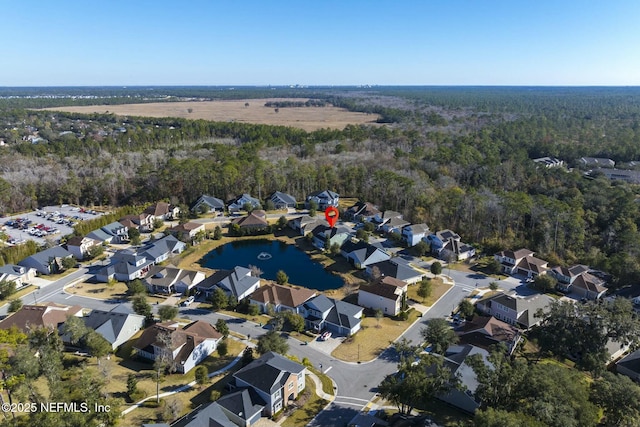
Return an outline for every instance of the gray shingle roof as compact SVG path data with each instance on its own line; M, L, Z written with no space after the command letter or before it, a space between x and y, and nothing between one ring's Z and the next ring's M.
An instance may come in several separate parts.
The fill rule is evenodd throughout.
M304 371L305 367L286 358L274 352L268 352L241 369L234 374L234 377L238 378L255 388L271 394L281 387L286 380L289 374L298 374Z
M73 255L65 249L60 246L56 246L49 248L28 257L24 261L27 259L31 259L43 265L48 264L51 259L60 258L65 258Z
M277 191L276 191L271 195L271 200L279 200L287 204L296 204L296 199L292 196L290 194L284 193Z

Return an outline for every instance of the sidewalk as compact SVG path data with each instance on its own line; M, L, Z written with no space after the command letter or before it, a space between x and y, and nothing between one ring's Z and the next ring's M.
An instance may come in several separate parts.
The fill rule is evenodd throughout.
M335 400L335 396L327 394L323 391L322 387L322 383L319 377L314 373L307 369L307 374L313 381L315 385L315 393L321 398L328 402L325 406L316 416L317 417L319 413L323 411ZM280 425L289 417L282 417L276 424ZM337 395L337 388L335 384L332 379L332 383L334 384L334 389Z

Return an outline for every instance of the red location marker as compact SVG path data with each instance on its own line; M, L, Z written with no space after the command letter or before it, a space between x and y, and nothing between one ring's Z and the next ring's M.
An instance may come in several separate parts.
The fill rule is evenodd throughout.
M331 227L333 228L338 219L339 215L339 211L336 207L330 206L325 211L325 217Z

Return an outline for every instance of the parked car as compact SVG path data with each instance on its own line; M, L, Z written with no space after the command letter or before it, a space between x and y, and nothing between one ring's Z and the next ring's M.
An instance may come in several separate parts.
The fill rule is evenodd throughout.
M182 302L182 306L188 306L192 304L195 301L195 297L193 296L189 296L186 300Z
M320 341L324 341L328 340L331 336L332 335L331 332L327 331L325 331L319 338Z

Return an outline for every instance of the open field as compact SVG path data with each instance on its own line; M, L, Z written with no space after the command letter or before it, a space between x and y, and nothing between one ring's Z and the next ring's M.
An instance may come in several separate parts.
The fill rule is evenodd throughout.
M193 102L164 102L137 104L82 106L73 106L50 108L48 110L84 113L114 113L121 116L174 117L190 119L201 119L215 121L263 124L289 126L311 131L323 128L342 129L349 124L376 123L377 115L349 111L331 106L323 107L293 107L279 108L277 114L274 108L263 106L268 101L306 101L302 99L275 99L226 100Z

